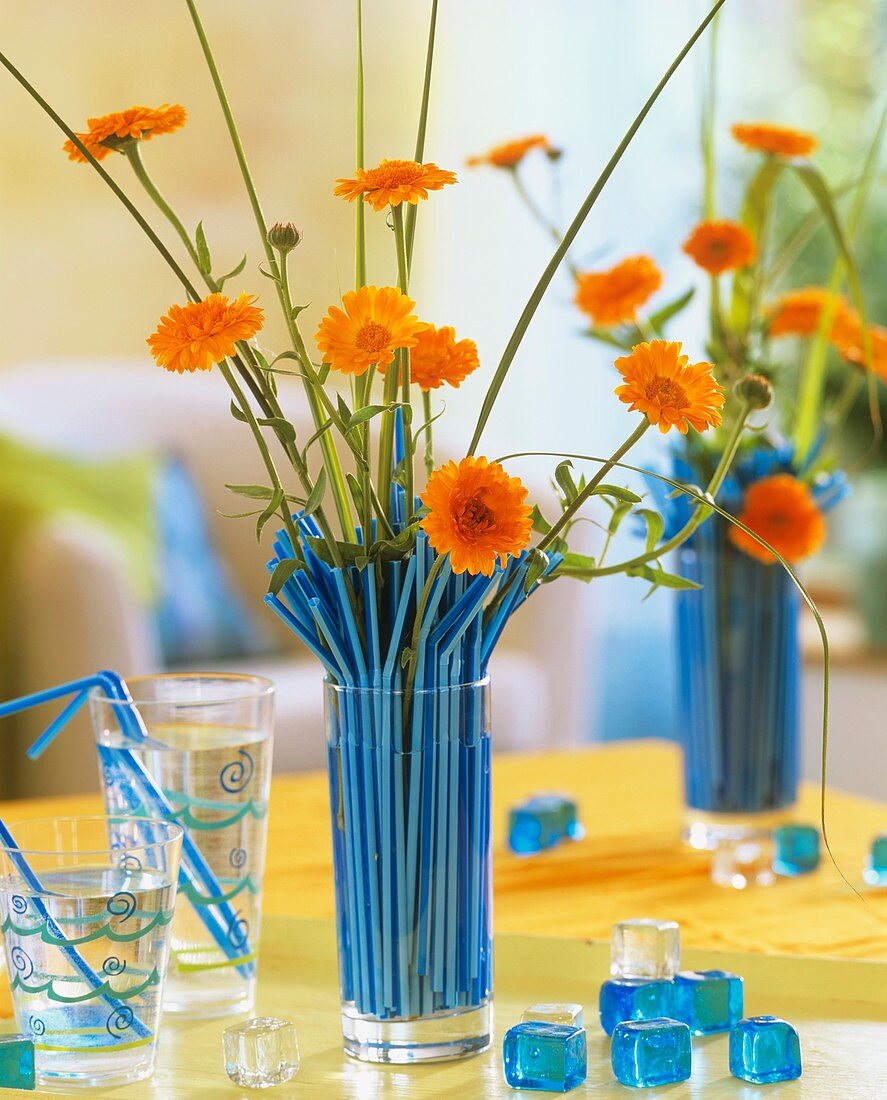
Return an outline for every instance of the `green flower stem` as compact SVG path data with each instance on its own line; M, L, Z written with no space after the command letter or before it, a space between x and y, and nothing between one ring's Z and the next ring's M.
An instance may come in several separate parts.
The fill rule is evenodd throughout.
M357 0L357 55L356 78L356 168L363 168L365 163L365 134L363 36L363 23L362 0ZM355 280L356 288L362 288L366 283L366 256L365 205L361 200L355 204Z
M438 0L432 0L423 84L423 90L420 110L414 160L419 163L423 162L427 129L427 119L428 115L438 7ZM410 204L406 218L406 257L408 269L412 264L418 204Z
M519 197L532 217L548 234L554 241L556 245L560 245L563 239L563 235L560 229L545 214L535 201L526 186L520 174L518 166L507 168L508 174ZM579 277L579 268L572 262L568 251L565 256L565 262L568 270L574 279Z
M403 472L403 481L406 499L407 516L411 515L414 508L414 491L413 454L411 416L410 362L409 349L401 348L396 351L396 364L395 379L400 378L400 398L402 405L401 413L404 443ZM409 272L403 214L403 205L391 206L397 256L398 278L399 289L406 295L409 289Z
M593 494L604 478L623 457L641 438L650 427L650 421L644 417L636 428L590 480L585 487L574 499L563 512L560 518L543 538L539 544L538 549L544 551L560 534L569 523L572 517Z
M140 150L141 142L133 139L123 143L123 151L137 178L149 196L173 228L182 241L190 258L204 279L211 292L217 292L218 286L210 274L202 271L196 248L179 218L150 177L142 159Z
M679 532L660 546L626 561L610 566L593 569L586 574L589 578L616 574L657 559L683 544L711 514L713 508L707 504L699 504L688 521ZM704 495L713 501L721 487L730 467L741 440L747 419L751 410L744 402L732 428L719 462L705 491Z
M436 556L428 573L418 604L411 639L410 653L406 681L406 694L412 691L415 680L419 647L425 611L435 582L440 572L445 565L449 568L450 560L448 554Z
M429 391L422 391L423 414L425 422L424 430L425 434L424 457L426 470L426 474L430 477L434 469L433 437L432 420L431 395Z
M259 425L248 401L227 364L223 359L219 364L219 369L232 392L242 413L246 418L263 459L274 488L284 495L280 513L288 532L295 552L298 553L299 545L299 537L293 521L279 475ZM310 494L312 486L306 476L302 478L306 494Z
M539 279L515 326L485 397L468 451L471 456L475 454L489 417L525 334L535 314L541 300L587 217L631 142L661 93L685 58L726 1L717 0L678 54L632 123L605 167L580 207Z
M185 0L218 98L256 223L269 268L274 280L294 349L302 358L304 372L310 378L313 374L313 368L294 318L284 296L282 274L267 236L267 226L242 143L210 44L197 11L195 0ZM320 443L344 538L348 541L355 541L356 537L347 488L336 448L329 436L324 434ZM314 375L314 384L306 386L306 394L315 426L319 430L324 420L318 392L319 384ZM330 552L336 553L334 544Z

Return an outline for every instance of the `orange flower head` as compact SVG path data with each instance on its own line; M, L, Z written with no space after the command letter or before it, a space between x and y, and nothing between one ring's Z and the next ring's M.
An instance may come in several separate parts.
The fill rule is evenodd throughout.
M770 319L769 330L770 337L795 336L812 336L817 332L822 314L833 296L824 287L810 286L783 294L766 312ZM832 327L828 338L840 349L860 338L859 318L844 296L837 295L835 301Z
M518 478L510 476L501 465L481 457L468 456L458 464L452 461L432 472L421 498L430 511L420 523L432 547L440 554L449 553L453 572L492 575L497 561L504 566L509 555L517 555L529 545L532 530L531 509L526 503L527 489Z
M467 161L468 166L473 167L484 165L488 165L499 168L516 168L531 150L540 149L547 152L553 150L549 140L544 134L536 134L510 141L494 146L484 154L471 157Z
M441 169L434 163L421 164L410 160L383 159L376 168L356 170L355 178L345 178L337 179L333 194L353 201L360 197L377 211L381 211L387 206L397 206L404 202L415 204L428 197L428 192L441 190L444 186L458 182L455 173Z
M147 342L158 365L172 372L189 373L199 370L211 370L212 366L234 353L236 342L250 339L261 329L264 319L262 310L254 305L255 297L241 293L233 303L224 294L214 293L201 301L171 306Z
M729 220L708 220L698 224L683 243L683 251L700 267L715 277L727 271L743 267L753 262L757 252L755 239L743 225Z
M737 123L731 127L731 133L738 142L750 150L786 157L807 157L817 149L819 143L817 138L809 133L769 122L756 122L754 123Z
M751 484L746 491L743 509L738 518L751 530L764 539L789 563L796 562L815 553L822 545L826 536L826 522L807 484L788 473L780 473L759 480ZM774 555L739 528L730 526L729 537L734 545L756 559L766 564L776 562Z
M871 353L871 363L872 369L883 381L887 382L887 329L881 326L872 324L868 326L868 334ZM845 341L838 346L842 355L850 362L865 369L867 365L866 351L861 326L857 326L856 331L852 333L848 330L843 336Z
M367 286L344 294L341 309L332 305L318 327L315 339L326 363L345 374L363 375L373 363L383 368L393 361L395 349L416 346L417 332L423 325L411 312L416 303L396 288Z
M438 328L429 324L422 324L415 333L416 341L410 352L410 379L425 392L438 388L445 382L457 388L465 378L479 366L477 347L474 341L466 338L457 341L454 328L447 326Z
M687 355L681 353L682 343L655 340L636 345L628 356L616 358L615 365L622 375L625 383L614 390L621 401L629 405L631 411L639 411L665 435L673 426L686 435L690 426L699 432L721 424L720 410L725 402L724 392L715 380L712 365L706 362L690 364Z
M578 276L574 301L581 311L589 316L595 325L611 326L635 320L637 311L661 286L663 277L654 260L645 254L627 258L609 269L602 271L585 273Z
M157 108L136 106L100 117L87 119L88 131L76 135L96 160L103 160L121 142L128 140L149 140L154 136L173 132L186 125L187 115L185 108L177 104L165 104ZM71 161L88 163L82 151L69 139L62 147Z

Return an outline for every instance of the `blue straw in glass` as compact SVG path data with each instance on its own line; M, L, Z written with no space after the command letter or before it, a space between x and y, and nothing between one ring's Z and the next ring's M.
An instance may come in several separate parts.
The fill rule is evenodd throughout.
M73 694L74 698L51 723L29 749L27 755L32 759L37 759L85 703L91 690L98 686L110 700L129 704L116 709L121 731L128 740L138 743L148 740L147 732L123 678L113 671L103 670L92 675L0 704L0 718ZM231 942L231 936L239 931L236 913L229 902L221 902L216 907L198 906L194 909L219 948L229 960L251 955L249 944L238 938L236 945ZM186 829L183 838L182 865L179 872L179 885L189 884L215 897L222 895L223 891L211 868ZM141 761L129 750L112 750L131 773L146 801L159 816L172 820L174 810ZM249 960L239 963L236 970L247 979L256 971L254 961Z
M64 939L63 934L47 909L40 895L51 896L52 892L45 889L40 880L28 863L14 839L7 825L0 818L0 842L7 852L10 860L33 895L30 899L40 917L54 933L58 933L57 938ZM68 961L79 973L91 988L98 989L105 984L105 980L93 970L74 947L66 943L58 945L60 950ZM134 1014L131 1025L141 1038L153 1038L153 1033ZM115 1012L121 1011L124 1005L108 994L102 994L102 999Z

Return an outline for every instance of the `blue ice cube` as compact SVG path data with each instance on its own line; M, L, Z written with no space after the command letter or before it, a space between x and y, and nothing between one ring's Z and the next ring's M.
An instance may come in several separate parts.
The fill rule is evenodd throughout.
M887 834L883 834L873 839L870 855L864 873L864 878L867 884L874 886L887 886Z
M33 1040L23 1035L0 1035L0 1089L35 1090L35 1076L34 1045Z
M587 1067L586 1033L583 1028L537 1022L520 1022L506 1032L503 1043L503 1056L505 1079L510 1087L518 1089L565 1092L585 1082Z
M605 981L600 988L599 1003L601 1026L608 1035L612 1035L617 1024L624 1021L652 1019L671 1016L673 1012L672 1006L674 985L673 981L664 979L649 980L628 978Z
M773 868L779 875L793 877L811 872L818 867L820 860L820 832L815 826L795 824L790 824L776 829L773 834L775 846Z
M802 1073L799 1036L794 1027L785 1021L773 1016L759 1016L739 1021L731 1030L729 1044L729 1062L732 1075L753 1084L766 1084L797 1079Z
M743 1016L743 982L740 976L721 970L679 972L674 979L674 1014L677 1019L687 1024L694 1036L729 1030Z
M640 1088L659 1086L687 1080L691 1074L692 1059L690 1030L687 1025L673 1019L663 1017L651 1020L622 1022L616 1026L611 1043L611 1059L613 1071L618 1081L623 1085Z
M562 795L537 795L510 809L508 827L509 847L517 854L532 854L554 846L564 839L578 839L583 833L578 821L576 802Z

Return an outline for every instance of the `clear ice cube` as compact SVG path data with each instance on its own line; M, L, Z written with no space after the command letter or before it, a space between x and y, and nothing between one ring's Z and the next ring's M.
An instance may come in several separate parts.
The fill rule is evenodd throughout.
M743 889L754 886L769 886L777 880L773 869L774 857L774 843L771 833L762 832L740 837L720 839L713 853L711 876L714 883L721 886L737 889Z
M542 1022L577 1027L583 1027L583 1009L581 1005L576 1003L539 1003L531 1006L524 1011L521 1018L522 1022Z
M267 1088L287 1082L298 1072L300 1061L295 1025L290 1021L275 1018L259 1017L227 1027L222 1034L226 1074L235 1084L247 1088Z
M678 922L647 919L633 919L620 922L613 926L611 942L611 974L616 978L671 979L677 971L680 964L680 932Z

